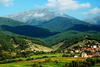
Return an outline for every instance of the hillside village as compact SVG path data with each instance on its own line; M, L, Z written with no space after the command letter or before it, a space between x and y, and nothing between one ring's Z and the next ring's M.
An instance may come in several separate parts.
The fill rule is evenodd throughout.
M71 47L73 48L65 49L64 53L65 52L70 52L70 53L75 55L73 56L74 58L83 57L90 57L97 56L95 57L100 56L100 43L98 43L96 42L95 44L93 43L94 41L90 43L89 42L84 45L79 45Z

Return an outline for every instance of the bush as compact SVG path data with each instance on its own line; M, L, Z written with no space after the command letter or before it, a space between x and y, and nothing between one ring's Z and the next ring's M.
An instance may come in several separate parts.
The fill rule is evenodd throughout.
M52 60L50 59L45 59L45 62L50 62Z
M27 58L26 61L30 60L34 60L34 58Z
M24 61L22 59L18 59L18 61Z
M90 67L94 65L95 65L97 60L91 58L87 58L89 59L85 59L87 60L83 62L76 61L72 61L71 63L69 63L68 67Z
M68 67L91 67L90 63L86 62L82 62L72 61L69 65Z
M100 63L100 59L96 59L96 62L99 63Z
M57 60L54 61L57 65L58 61Z
M0 54L0 61L2 61L8 59L12 59L12 56L10 55L4 54Z
M62 57L69 57L69 55L63 54Z
M37 64L33 64L32 67L42 67L42 65Z
M10 63L17 62L17 60L11 60L7 61L7 63Z
M95 65L96 61L95 59L89 58L85 60L87 61L85 62L90 62L92 65L91 66Z
M48 56L44 56L41 58L48 58Z
M42 59L42 57L38 57L35 59Z

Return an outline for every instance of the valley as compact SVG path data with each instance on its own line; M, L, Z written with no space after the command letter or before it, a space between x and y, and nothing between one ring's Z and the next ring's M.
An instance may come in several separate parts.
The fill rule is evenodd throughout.
M1 17L0 18L0 67L76 67L100 67L100 24L99 26L100 22L99 16L95 17L91 19L81 20L66 14L62 13L63 14L53 11L51 11L47 9L32 9L34 10L30 10L14 14L8 15Z

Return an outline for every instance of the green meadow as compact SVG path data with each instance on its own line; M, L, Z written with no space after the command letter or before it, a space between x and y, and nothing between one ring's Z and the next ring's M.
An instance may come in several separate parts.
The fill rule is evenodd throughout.
M34 58L31 60L27 60L28 58L17 58L16 60L22 59L20 60L22 61L19 61L11 63L0 64L0 67L32 67L33 63L34 64L42 65L42 67L62 67L67 63L69 63L74 60L77 61L85 61L86 58L80 58L66 57L62 57L63 53L57 53L55 54L44 54L38 55L34 55L30 57L29 58ZM14 60L13 58L12 60Z

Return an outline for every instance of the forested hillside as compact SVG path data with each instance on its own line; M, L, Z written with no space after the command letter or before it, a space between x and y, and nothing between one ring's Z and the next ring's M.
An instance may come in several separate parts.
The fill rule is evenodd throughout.
M61 42L64 42L63 46L59 47L63 49L72 45L76 43L85 39L86 36L87 38L91 40L95 40L100 42L100 32L91 30L89 31L83 32L72 30L68 30L70 31L66 31L58 34L44 39L49 45L55 45ZM87 37L87 36L88 36L89 37Z
M20 57L24 57L28 56L32 53L34 53L34 51L42 51L46 52L51 51L51 49L47 47L44 46L46 45L45 42L39 39L33 38L22 36L10 36L5 34L1 32L0 33L0 60L3 60L7 58Z

